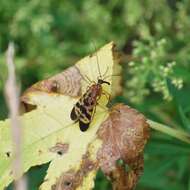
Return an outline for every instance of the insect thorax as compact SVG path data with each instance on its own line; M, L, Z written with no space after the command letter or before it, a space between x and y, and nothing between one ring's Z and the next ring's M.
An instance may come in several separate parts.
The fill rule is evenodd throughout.
M91 98L95 99L99 97L101 95L102 91L102 85L98 83L97 84L93 84L89 90L89 96L91 96Z

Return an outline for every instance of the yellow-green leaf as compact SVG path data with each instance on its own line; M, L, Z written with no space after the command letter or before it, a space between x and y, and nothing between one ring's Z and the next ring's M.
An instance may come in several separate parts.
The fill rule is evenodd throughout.
M22 98L25 107L31 105L36 106L28 112L23 114L20 118L22 125L22 159L23 173L33 166L40 165L44 163L51 162L43 183L40 188L42 190L55 189L59 189L61 177L63 173L71 172L80 173L79 182L75 184L77 189L91 189L93 186L93 179L96 173L97 165L96 154L102 143L97 137L96 133L101 123L107 118L108 114L105 107L108 101L107 97L102 95L99 101L94 116L89 128L86 132L81 132L77 123L73 122L70 118L70 113L74 105L82 94L86 91L88 86L97 81L98 77L106 72L106 76L110 76L105 79L111 83L113 78L112 79L114 65L113 50L113 43L109 43L93 55L88 56L81 60L68 70L65 71L49 79L39 82L26 91ZM12 161L14 157L12 148L10 128L10 120L8 119L0 122L0 190L1 190L13 181L12 166ZM103 85L103 90L110 94L111 94L111 86ZM91 163L88 171L83 165L87 162ZM89 78L92 82L87 82L85 78ZM100 68L100 73L98 67L97 60Z

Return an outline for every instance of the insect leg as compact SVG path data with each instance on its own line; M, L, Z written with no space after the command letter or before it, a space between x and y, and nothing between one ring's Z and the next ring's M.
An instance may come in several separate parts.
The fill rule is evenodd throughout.
M92 117L91 118L91 122L94 117L96 110L96 105L93 110ZM98 102L97 103L98 105Z
M82 76L83 80L90 85L91 85L92 82L87 75L83 75L85 76Z
M113 103L111 103L111 94L104 90L103 89L102 95L104 95L108 100L108 104L107 105L109 108L113 106Z
M108 110L107 107L102 105L97 102L97 106L98 104L103 110L107 111Z
M111 98L111 94L104 90L102 90L102 95L103 95L108 99L108 103L109 102Z

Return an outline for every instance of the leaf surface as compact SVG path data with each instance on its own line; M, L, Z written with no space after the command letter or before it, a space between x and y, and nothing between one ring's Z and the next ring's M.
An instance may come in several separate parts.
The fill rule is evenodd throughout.
M108 114L102 107L107 105L108 99L104 96L102 96L98 103L102 106L97 106L95 115L89 129L84 133L80 131L77 121L75 124L70 118L70 113L74 105L82 94L86 91L88 86L97 81L98 77L106 72L107 77L113 74L114 57L113 59L113 43L109 43L102 48L96 53L86 57L65 71L55 76L35 84L25 92L21 99L22 99L24 109L29 112L23 114L20 118L22 125L22 151L23 173L33 166L40 165L44 163L51 162L46 175L44 182L39 189L59 189L60 179L63 173L71 171L76 172L82 171L81 177L75 185L76 188L83 189L91 189L93 186L93 179L97 170L96 159L96 153L101 145L101 140L97 139L97 135L96 133L101 123L107 118ZM12 168L12 161L14 157L12 148L10 126L10 120L9 119L0 122L0 156L1 154L0 163L0 189L2 189L8 185L13 179ZM87 171L84 172L81 168L86 161L92 163L93 167ZM111 86L103 85L103 89L111 95ZM112 77L108 77L106 80L112 83ZM97 63L97 59L100 69L100 74ZM31 105L35 106L31 109L30 109ZM85 155L89 159L84 159ZM88 79L93 82L87 82Z
M120 92L120 78L111 77L120 71L120 67L116 63L117 58L113 48L115 44L109 43L94 54L86 57L65 71L35 84L26 91L21 98L24 113L20 117L22 125L22 151L23 173L27 172L32 166L39 165L50 162L44 181L39 188L42 190L89 190L94 187L94 179L99 168L112 180L113 189L128 190L132 190L136 184L143 169L143 150L148 138L148 125L144 116L133 109L127 106L121 104L114 106L110 111L106 107L109 99L103 93L98 101L94 116L89 128L85 133L80 131L78 122L73 122L70 118L70 114L73 107L78 100L86 91L90 85L97 83L99 78L109 81L111 85L102 84L103 91L113 96ZM14 179L12 172L12 161L14 157L11 140L10 119L4 121L0 121L0 156L0 190L8 186ZM117 165L118 160L122 160L123 164ZM126 169L127 165L131 168L128 172ZM116 87L116 92L113 92Z

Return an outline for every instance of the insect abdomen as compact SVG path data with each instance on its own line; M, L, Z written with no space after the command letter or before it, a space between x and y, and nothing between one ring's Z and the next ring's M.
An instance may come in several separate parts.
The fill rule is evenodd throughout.
M85 123L80 120L79 121L79 126L81 131L84 132L89 128L90 122L86 123Z

